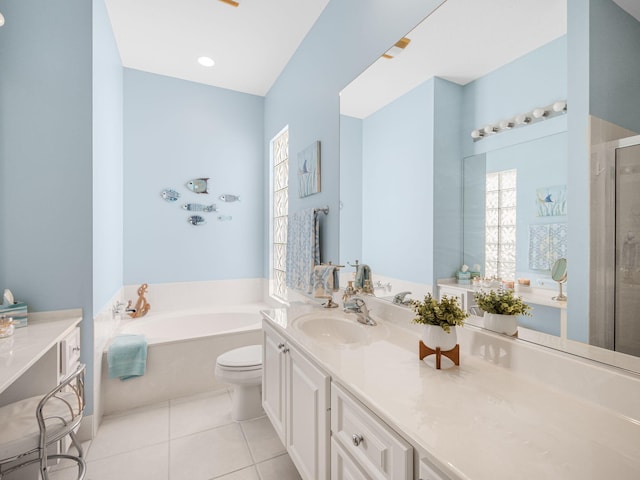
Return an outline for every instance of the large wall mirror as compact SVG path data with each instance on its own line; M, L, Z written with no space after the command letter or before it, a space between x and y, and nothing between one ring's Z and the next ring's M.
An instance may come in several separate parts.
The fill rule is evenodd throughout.
M599 325L597 315L582 315L590 303L589 277L597 277L599 264L592 261L595 248L589 249L589 203L566 208L572 191L582 195L594 181L592 160L598 144L640 133L640 96L632 94L640 76L640 9L630 0L601 0L571 4L573 18L586 17L585 26L568 24L566 0L531 0L514 2L507 0L447 0L341 92L341 186L340 249L341 263L357 260L370 265L379 288L375 295L392 298L396 292L410 290L415 298L437 289L438 280L453 277L462 265L479 265L483 275L528 282L534 293L550 300L557 292L558 284L550 276L556 259L569 257L566 309L542 300L534 306L534 316L525 324L533 341L637 370L637 359L612 359L587 344L616 349L602 341L604 327ZM582 124L588 126L582 138L569 129ZM582 79L569 69L586 62ZM599 202L598 190L592 191L590 202ZM639 350L627 349L625 355L640 356ZM590 141L591 149L579 150ZM584 242L576 233L585 231Z

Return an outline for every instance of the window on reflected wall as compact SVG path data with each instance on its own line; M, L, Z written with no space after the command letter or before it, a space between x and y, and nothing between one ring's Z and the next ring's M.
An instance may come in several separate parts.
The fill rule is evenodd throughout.
M272 168L270 189L271 193L270 232L271 253L270 258L270 295L281 300L286 300L286 257L287 235L288 205L289 152L288 143L288 126L287 126L270 141L271 164Z
M510 280L515 279L516 267L516 185L517 169L486 173L485 212L485 277L497 277Z

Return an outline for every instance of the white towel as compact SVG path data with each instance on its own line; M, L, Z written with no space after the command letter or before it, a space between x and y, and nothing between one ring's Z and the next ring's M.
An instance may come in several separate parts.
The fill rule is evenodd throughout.
M288 221L286 271L286 283L287 287L300 290L306 293L312 293L312 277L314 267L320 263L319 230L318 216L313 207L289 215Z

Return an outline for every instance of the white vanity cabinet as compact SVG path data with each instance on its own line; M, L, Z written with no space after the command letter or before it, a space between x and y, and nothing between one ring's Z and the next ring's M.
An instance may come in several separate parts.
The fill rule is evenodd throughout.
M453 286L445 286L440 284L438 285L439 295L439 300L445 295L450 298L454 297L458 298L459 304L464 311L468 311L471 306L475 303L473 297L473 293L467 288L457 288Z
M332 479L346 479L357 478L381 480L413 480L413 450L412 446L342 387L333 381L331 388L332 473Z
M329 441L330 437L329 422L329 392L330 376L319 368L267 324L263 324L264 335L263 346L263 406L267 415L287 449L302 478L306 480L329 480Z

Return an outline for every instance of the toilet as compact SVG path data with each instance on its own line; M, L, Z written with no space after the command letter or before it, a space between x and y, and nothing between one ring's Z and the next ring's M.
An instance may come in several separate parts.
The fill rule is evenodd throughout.
M215 377L221 382L233 384L232 407L231 417L236 421L246 420L259 417L264 415L261 399L262 367L262 345L251 345L227 351L216 358Z

